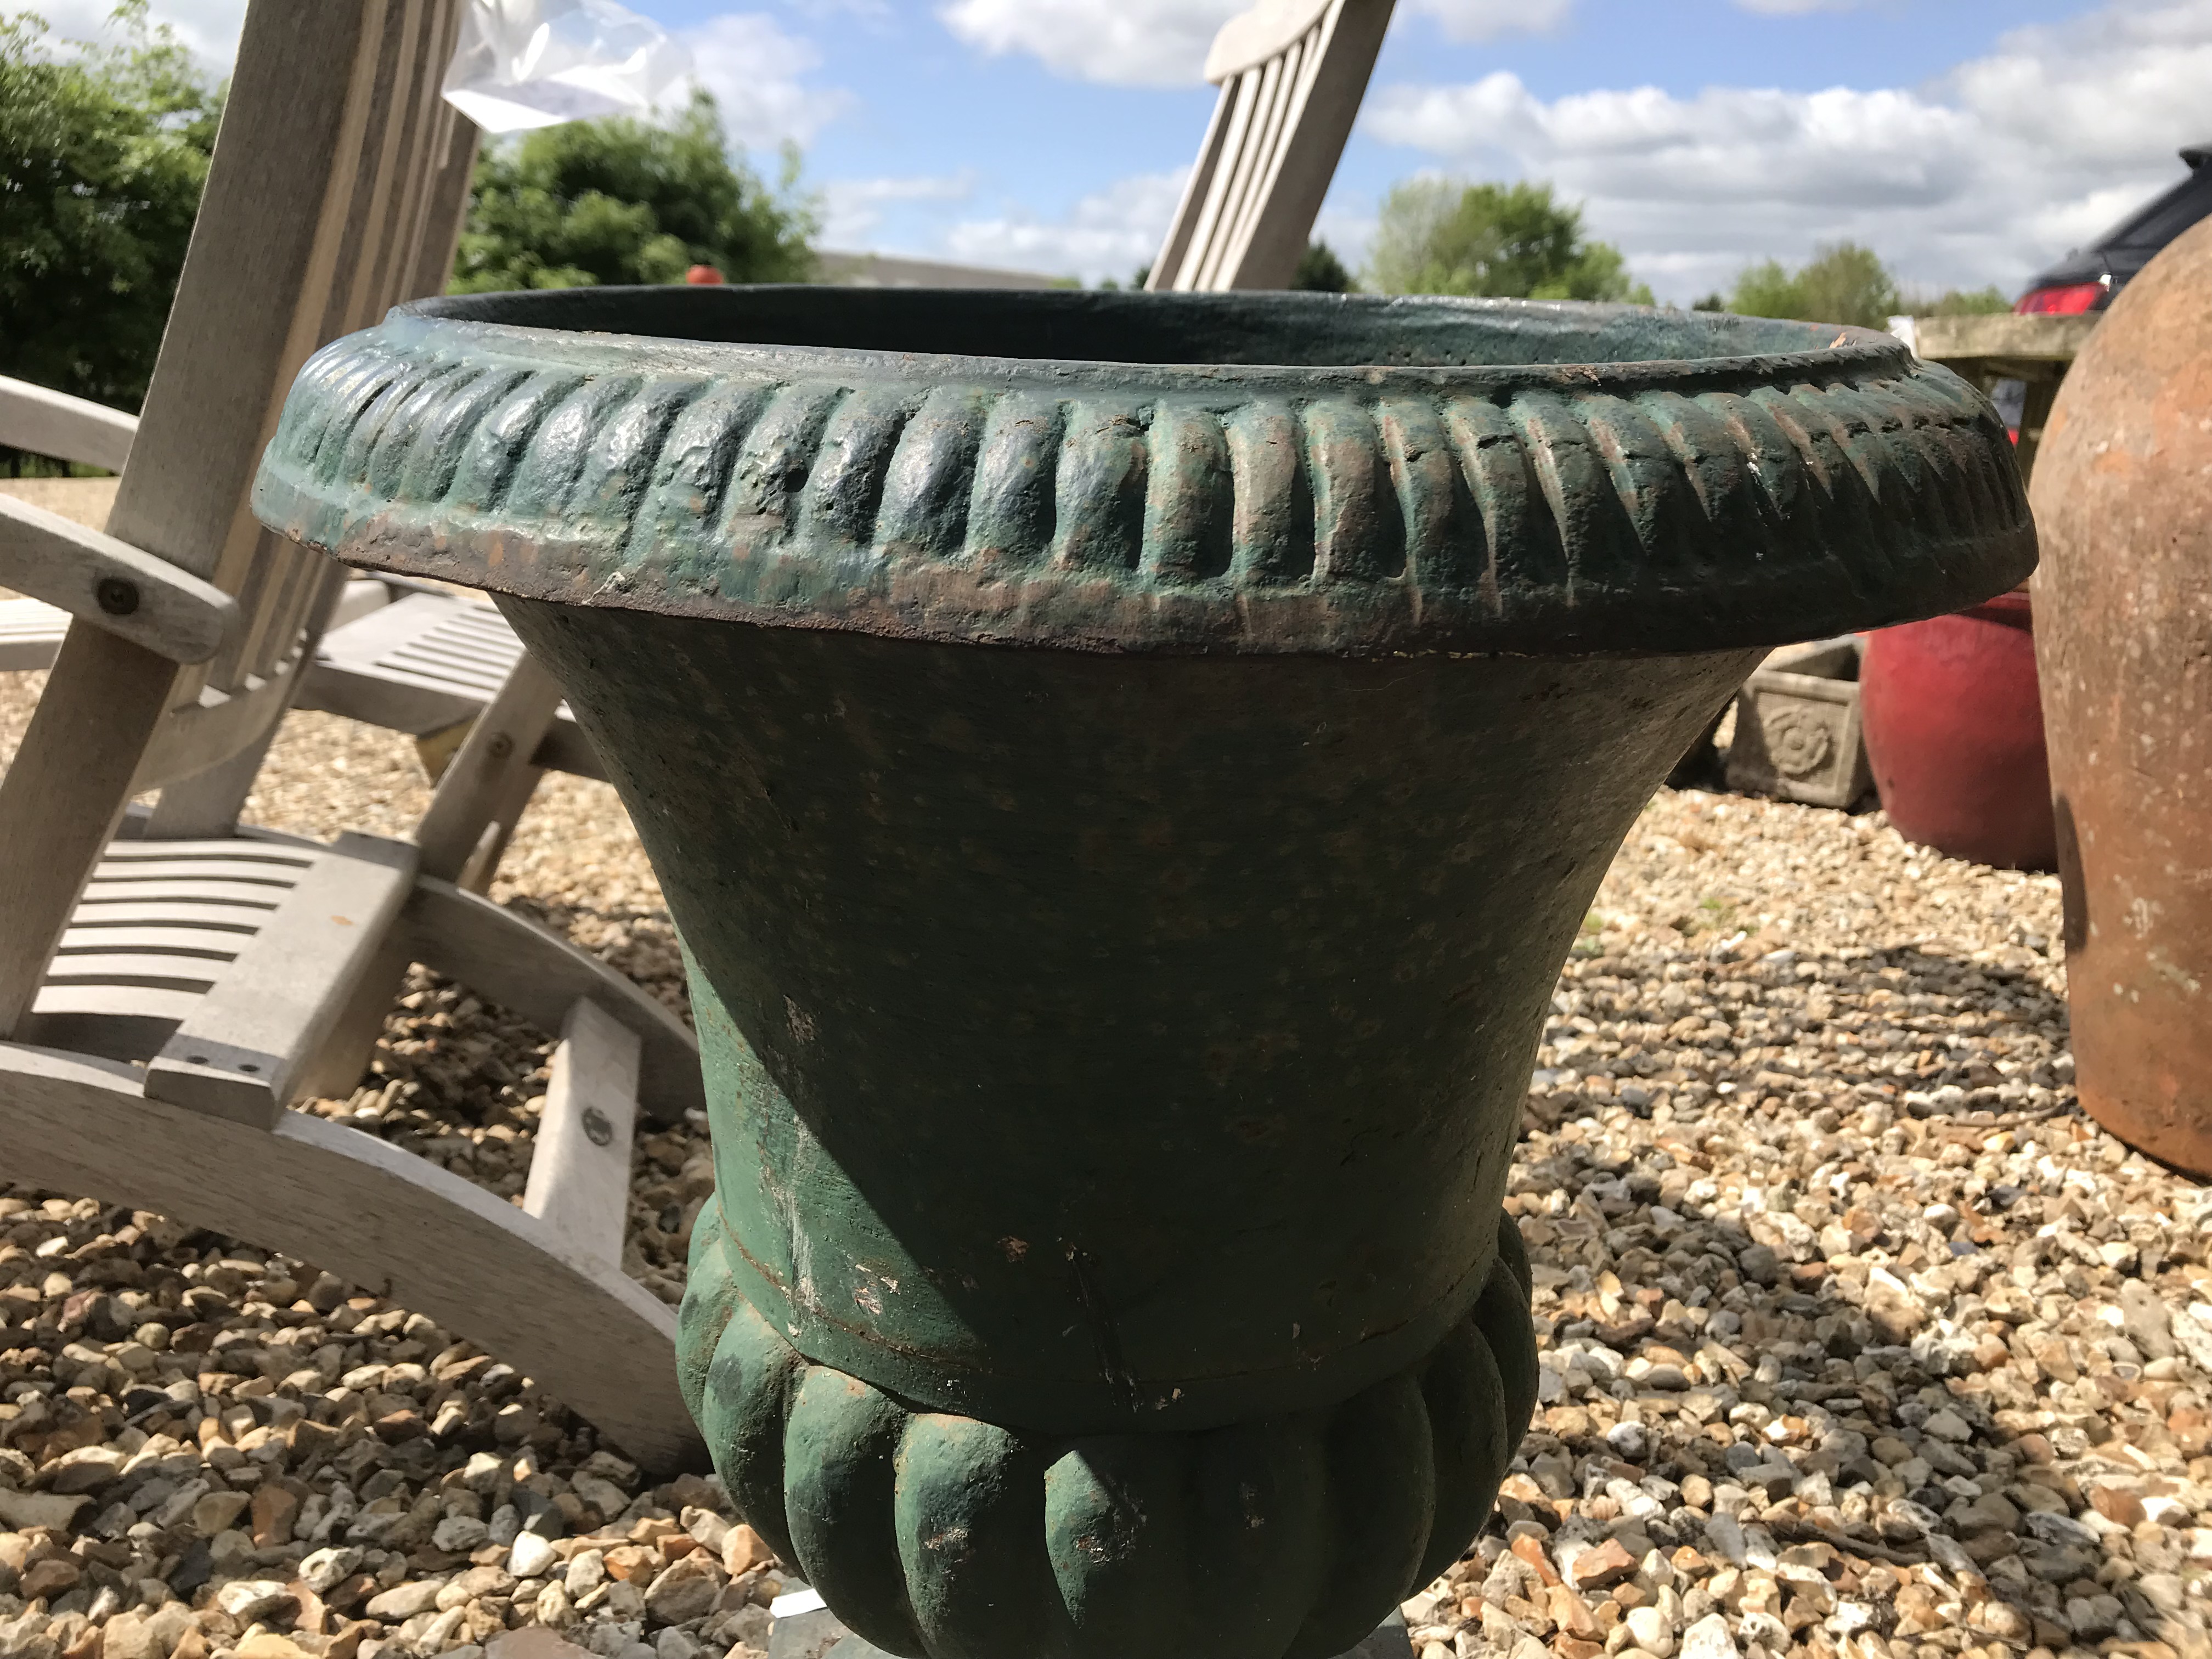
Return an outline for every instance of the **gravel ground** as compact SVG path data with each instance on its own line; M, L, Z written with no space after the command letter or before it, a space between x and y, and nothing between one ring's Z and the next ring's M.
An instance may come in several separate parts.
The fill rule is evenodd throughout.
M2212 1195L2136 1158L2077 1114L2066 1048L2056 882L1960 864L1905 845L1881 820L1684 791L1655 799L1614 866L1558 989L1510 1200L1535 1258L1543 1402L1489 1535L1405 1609L1419 1657L1995 1659L2002 1653L2212 1659L2205 1627L2212 1560ZM13 1189L0 1203L0 1659L391 1659L491 1646L491 1659L685 1659L764 1646L780 1572L706 1480L651 1487L526 1379L430 1323L299 1264L92 1200ZM524 1184L550 1040L454 987L417 972L353 1096L311 1104L511 1196ZM542 788L495 888L683 1007L674 935L627 822L605 787L561 778ZM291 717L248 816L302 833L405 829L428 797L405 741L322 715ZM641 1142L626 1267L666 1298L679 1293L687 1230L710 1184L702 1124ZM0 757L11 751L40 677L0 678Z

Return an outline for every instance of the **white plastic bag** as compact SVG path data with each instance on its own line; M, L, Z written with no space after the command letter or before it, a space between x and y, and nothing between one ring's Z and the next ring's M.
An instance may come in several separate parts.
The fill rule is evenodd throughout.
M690 72L690 54L656 24L611 0L471 0L464 15L456 52L444 83L443 97L487 133L501 134L611 114L646 112Z

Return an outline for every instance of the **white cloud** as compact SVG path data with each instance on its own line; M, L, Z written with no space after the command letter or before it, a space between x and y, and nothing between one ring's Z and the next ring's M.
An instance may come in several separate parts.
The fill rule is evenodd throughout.
M1027 53L1063 76L1107 84L1171 87L1200 84L1207 48L1224 21L1250 7L1251 0L949 0L938 15L955 36L993 55ZM1427 16L1455 41L1486 40L1511 33L1548 33L1567 19L1576 0L1409 0L1402 13Z
M918 175L832 180L822 187L824 211L822 245L842 249L866 245L883 222L884 206L896 204L945 204L966 202L975 193L974 174L965 172L952 175Z
M938 15L956 37L994 56L1024 52L1036 58L1054 72L1075 79L1115 84L1166 87L1200 83L1206 50L1221 23L1249 5L1249 0L951 0Z
M1130 176L1084 198L1064 218L1049 222L1017 212L994 218L965 221L953 227L945 238L944 253L957 261L1058 274L1076 274L1092 283L1110 276L1126 283L1134 270L1153 260L1180 197L1187 168L1171 172Z
M725 14L678 35L693 54L695 77L717 97L729 137L749 149L772 149L788 138L805 145L828 123L851 107L854 100L846 90L809 84L805 76L821 64L820 53L810 40L787 33L772 17L758 13Z
M1717 87L1686 98L1649 87L1539 99L1510 73L1455 87L1381 87L1370 97L1365 130L1385 141L1425 149L1461 171L1547 178L1586 205L1592 230L1623 246L1635 270L1663 296L1682 299L1727 283L1747 261L1770 255L1802 259L1817 242L1853 239L1879 250L1909 283L2018 285L2030 272L2181 175L2173 150L2212 130L2204 89L2212 84L2212 0L2115 0L2080 20L2013 32L1991 52L1923 88L1802 92Z
M1564 24L1572 11L1575 0L1413 0L1405 9L1409 14L1430 16L1449 40L1463 42L1488 40L1516 33L1550 33Z
M1863 9L1876 0L1735 0L1740 9L1763 15L1802 15L1821 12L1839 12Z

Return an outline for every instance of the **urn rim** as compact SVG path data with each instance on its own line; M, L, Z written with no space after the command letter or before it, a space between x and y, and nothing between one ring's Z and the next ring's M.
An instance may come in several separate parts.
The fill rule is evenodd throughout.
M2034 535L2004 428L1980 394L1887 336L1837 325L1565 302L1341 295L781 288L565 289L421 301L317 354L295 385L254 492L264 523L354 563L537 599L945 641L1140 653L1644 654L1740 647L1884 625L1957 609L2017 584L2034 563ZM994 343L1025 355L933 349Z

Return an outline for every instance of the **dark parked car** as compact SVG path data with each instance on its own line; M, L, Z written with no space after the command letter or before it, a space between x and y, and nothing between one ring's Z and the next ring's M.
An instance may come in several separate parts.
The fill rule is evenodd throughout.
M2021 313L2073 314L2099 311L2165 246L2212 212L2212 143L2182 149L2180 155L2191 169L2188 176L2104 234L2086 249L2077 250L2034 278L2014 309Z

